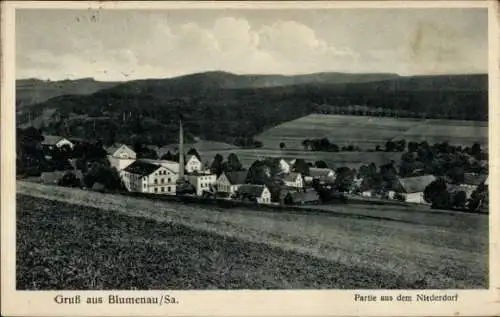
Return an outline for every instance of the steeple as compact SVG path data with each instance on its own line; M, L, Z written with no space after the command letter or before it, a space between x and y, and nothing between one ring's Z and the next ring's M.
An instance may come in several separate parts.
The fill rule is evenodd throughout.
M184 167L185 169L184 162L184 154L183 133L182 120L179 120L179 146L178 150L179 156L179 180L184 180Z

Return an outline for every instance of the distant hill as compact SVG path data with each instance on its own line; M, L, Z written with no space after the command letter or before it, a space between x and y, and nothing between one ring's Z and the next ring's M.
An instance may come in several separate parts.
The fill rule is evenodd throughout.
M101 89L113 87L118 83L114 82L100 82L90 78L82 78L84 79L56 81L50 81L35 79L24 79L16 80L16 102L18 109L24 106L43 102L51 98L62 95L86 95L91 94Z
M185 123L186 132L203 139L232 143L239 138L250 138L278 124L316 112L329 113L332 109L347 108L353 105L362 105L372 109L381 108L391 111L399 111L419 117L435 118L485 121L488 117L488 82L486 74L474 75L427 76L404 77L388 74L349 74L329 73L294 76L253 75L238 75L221 72L208 72L167 79L136 80L103 89L89 95L67 95L55 97L42 103L30 106L38 109L55 108L62 117L72 114L88 115L92 117L109 117L108 121L100 120L96 125L76 127L74 123L68 131L79 135L91 132L101 137L130 141L130 137L140 137L144 142L164 144L176 143L177 133L177 120L182 117ZM50 129L57 129L57 123L48 123ZM288 81L303 83L290 85L284 84ZM88 120L82 124L93 124ZM272 85L281 86L262 87Z

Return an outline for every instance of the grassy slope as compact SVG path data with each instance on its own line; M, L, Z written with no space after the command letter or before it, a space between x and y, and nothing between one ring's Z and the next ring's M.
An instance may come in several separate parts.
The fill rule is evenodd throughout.
M303 149L302 141L307 138L319 138L326 137L340 146L353 144L369 149L374 149L376 145L384 146L385 142L391 139L399 139L404 138L408 141L412 140L417 141L425 140L429 142L437 142L448 141L452 144L460 144L469 146L476 142L488 145L488 127L486 122L446 120L424 120L404 118L399 119L341 115L323 115L313 114L275 126L259 135L257 139L262 141L265 148L278 149L280 142L285 142L288 149Z
M146 251L140 256L131 255L136 263L156 263L156 256L163 256L169 249L157 249L164 243L177 250L178 243L198 260L179 257L185 260L185 266L193 266L208 272L224 270L228 275L249 274L248 281L241 277L235 288L249 288L256 283L261 287L280 288L324 287L331 288L425 287L430 288L481 288L488 284L488 218L480 215L412 212L409 208L360 206L338 206L339 210L346 213L379 214L393 218L393 220L359 219L355 217L313 214L273 213L244 209L222 210L191 205L170 204L128 197L121 197L18 182L18 192L91 207L99 207L101 214L108 214L117 219L116 209L121 214L144 217L162 223L158 225L166 230L172 224L186 226L197 231L174 243L157 232L152 222L146 227L134 231L132 223L145 223L142 219L115 221L115 225L95 219L96 215L83 208L53 207L47 207L48 201L37 204L43 209L35 213L29 211L37 205L24 205L17 212L28 217L42 217L42 210L67 224L69 238L59 237L60 243L80 241L93 226L106 237L124 236L123 245L116 238L111 252L136 253L128 246L134 241L143 241L138 251L149 247L155 255L150 261ZM234 249L228 245L222 246L228 253L218 255L218 261L210 262L210 253L198 253L215 241L233 241ZM31 237L33 233L23 235L20 230L20 236L31 249L51 235ZM199 280L195 284L204 287L229 287L222 276L216 276L211 286ZM48 246L31 255L31 259L41 261L40 255L47 251L51 258L57 250ZM96 275L103 260L85 257L91 264ZM72 252L83 252L80 245L74 243ZM116 262L103 252L104 261ZM139 274L132 266L127 274ZM232 252L241 253L242 257L231 257ZM24 196L18 203L24 204L29 201ZM272 280L270 276L282 276L279 281ZM33 232L34 223L25 225ZM19 258L26 258L27 249ZM254 282L262 274L262 281ZM103 279L108 283L111 276ZM201 240L192 240L201 235ZM178 230L173 235L181 235ZM300 274L292 274L296 269ZM251 257L257 257L253 263ZM175 283L184 283L182 279Z

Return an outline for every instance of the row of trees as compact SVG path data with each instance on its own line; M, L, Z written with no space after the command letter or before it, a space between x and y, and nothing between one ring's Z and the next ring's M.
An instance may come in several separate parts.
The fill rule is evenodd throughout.
M467 199L467 195L465 191L460 190L456 191L450 191L445 180L443 178L439 178L426 187L424 193L424 198L429 204L430 202L432 208L441 209L452 209L467 210L477 212L488 206L488 188L484 183L480 184L472 193L469 199Z
M361 149L357 146L350 145L341 147L336 144L332 143L327 137L319 139L306 139L301 142L305 150L318 151L330 152L349 151L360 151ZM280 146L281 148L281 143Z

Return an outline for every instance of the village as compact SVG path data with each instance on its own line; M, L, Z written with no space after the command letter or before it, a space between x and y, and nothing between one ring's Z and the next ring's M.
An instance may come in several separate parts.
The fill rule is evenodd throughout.
M99 145L92 147L84 140L51 135L42 135L41 150L44 161L63 161L55 169L39 167L35 173L19 172L26 163L33 165L34 155L22 140L18 142L18 176L32 181L64 186L78 187L88 190L139 193L152 195L189 196L251 202L269 205L294 205L334 203L339 201L391 203L431 206L432 208L466 210L478 212L487 212L488 199L487 194L488 179L485 166L484 153L480 153L482 160L475 160L470 154L467 159L475 161L457 177L453 174L434 175L426 172L423 162L416 162L408 172L408 161L415 161L415 145L408 144L408 152L403 154L400 165L393 161L378 167L373 163L360 166L358 170L345 167L329 168L324 161L307 162L303 159L286 159L282 157L269 157L256 161L250 166L242 166L236 154L231 153L225 162L220 154L203 159L194 147L185 152L183 126L179 122L179 144L175 147L142 146L150 155L138 155L131 145L116 143L109 146ZM103 165L108 167L103 173ZM443 147L440 143L436 148Z

